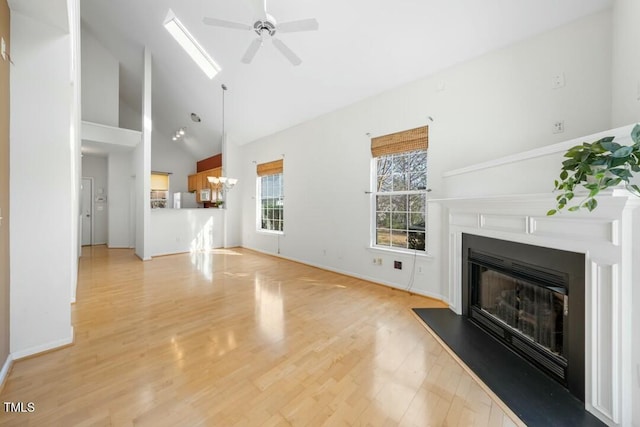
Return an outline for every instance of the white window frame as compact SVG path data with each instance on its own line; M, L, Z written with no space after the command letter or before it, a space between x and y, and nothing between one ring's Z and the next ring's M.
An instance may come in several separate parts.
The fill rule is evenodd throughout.
M282 230L274 230L262 228L262 179L269 176L280 175L282 176L281 181L281 196L280 201L282 204L282 212L284 215L284 197L285 199L284 190L284 173L282 171L281 173L261 176L256 177L256 230L260 233L271 234L284 235L284 225L285 227L284 217L282 220Z
M428 218L427 213L428 189L418 190L394 191L389 191L377 192L377 162L379 157L375 157L371 159L370 167L371 175L370 177L371 181L370 217L370 249L422 256L429 256L428 247ZM422 212L418 212L424 214L425 226L425 245L424 250L420 249L414 249L383 245L377 244L377 196L382 195L413 195L415 194L424 194L424 208ZM428 187L428 169L426 170L427 179L426 183ZM419 150L426 152L428 150ZM402 155L407 153L398 153Z

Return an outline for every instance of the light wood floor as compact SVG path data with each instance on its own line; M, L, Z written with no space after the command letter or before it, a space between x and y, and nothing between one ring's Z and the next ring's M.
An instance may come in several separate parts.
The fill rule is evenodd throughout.
M231 426L328 425L387 426L510 426L514 424L501 408L442 347L410 312L410 307L440 306L437 301L242 249L159 257L143 264L130 250L109 250L104 247L85 248L80 263L79 286L73 312L75 345L16 362L0 395L2 402L34 402L35 413L0 413L0 425L58 426Z

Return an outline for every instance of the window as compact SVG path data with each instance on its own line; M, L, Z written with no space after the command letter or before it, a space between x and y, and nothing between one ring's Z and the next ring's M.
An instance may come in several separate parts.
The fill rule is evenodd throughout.
M276 161L257 165L258 183L258 229L264 231L283 232L284 228L284 215L283 172L283 161Z
M426 199L427 177L427 128L425 127L372 139L372 148L374 173L373 228L372 239L374 246L408 250L426 251Z
M150 201L152 209L159 208L166 208L167 206L169 185L169 173L163 172L151 172L151 178L150 182L151 190Z

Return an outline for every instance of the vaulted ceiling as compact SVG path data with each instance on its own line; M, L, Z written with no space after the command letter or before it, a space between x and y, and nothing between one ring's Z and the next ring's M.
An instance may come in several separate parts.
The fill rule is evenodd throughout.
M251 64L242 64L241 59L256 33L205 25L202 18L207 17L252 24L259 16L256 0L81 0L82 23L120 62L120 98L135 111L141 110L142 54L146 45L153 55L153 120L160 137L170 139L173 132L183 126L187 127L186 139L180 143L196 158L205 158L220 151L222 124L222 83L228 87L225 96L225 130L230 140L240 144L247 143L400 85L564 24L581 17L611 7L612 0L415 0L314 0L268 0L267 11L279 22L315 17L319 23L319 31L277 34L302 60L302 65L294 66L268 41L258 52ZM170 8L223 69L213 80L208 79L164 29L163 23ZM203 121L196 124L188 117L194 111Z

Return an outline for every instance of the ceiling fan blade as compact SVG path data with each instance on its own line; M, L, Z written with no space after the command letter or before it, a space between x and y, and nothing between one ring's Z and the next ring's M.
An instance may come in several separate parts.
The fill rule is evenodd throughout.
M252 30L253 27L247 24L229 21L214 18L204 17L203 20L204 24L213 26L244 30Z
M292 32L311 31L315 31L319 29L319 25L317 20L313 18L307 19L292 21L281 23L277 25L277 32Z
M275 47L295 66L300 65L302 61L296 54L279 39L272 38L272 41Z
M261 38L257 38L250 44L247 50L241 60L242 63L248 64L252 61L262 44L262 40Z

